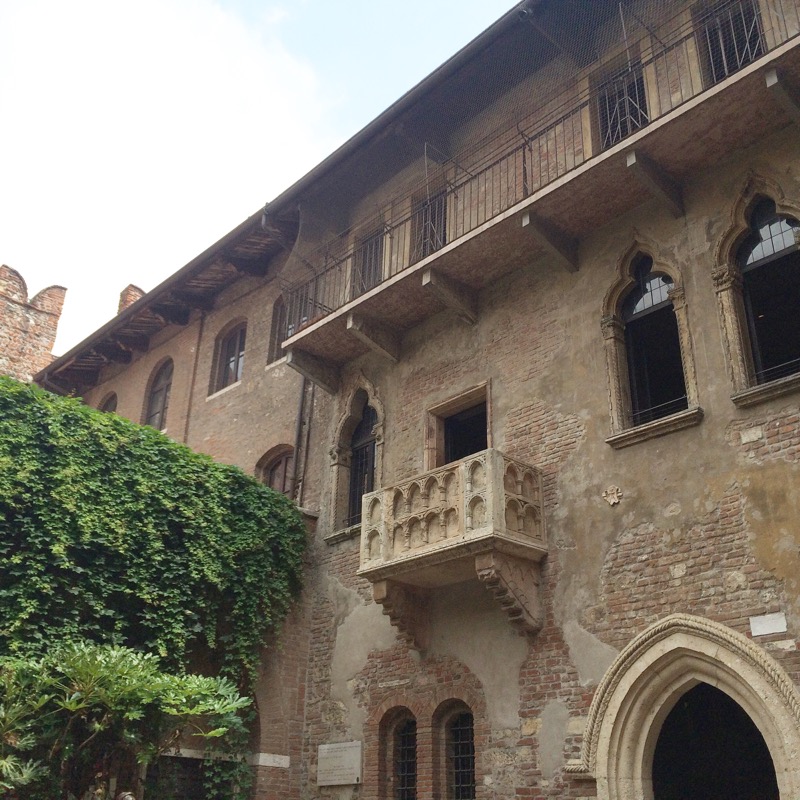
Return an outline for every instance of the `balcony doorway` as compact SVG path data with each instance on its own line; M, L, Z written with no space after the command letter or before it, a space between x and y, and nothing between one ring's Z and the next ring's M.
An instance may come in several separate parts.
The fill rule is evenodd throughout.
M491 425L488 383L471 389L429 410L427 415L425 460L427 469L433 469L462 459L491 447Z

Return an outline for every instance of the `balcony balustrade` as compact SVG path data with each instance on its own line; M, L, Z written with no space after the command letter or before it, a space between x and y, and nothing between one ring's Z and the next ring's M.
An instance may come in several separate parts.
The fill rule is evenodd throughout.
M424 184L402 198L396 198L380 213L380 233L373 220L324 245L314 266L315 277L287 290L287 337L291 338L380 285L388 283L420 262L435 260L436 253L502 215L635 134L644 131L675 110L800 35L800 0L728 0L700 3L634 41L625 42L626 60L612 70L604 66L554 97L537 97L531 106L552 109L543 115L538 110L498 133L493 143L482 141L478 150L459 154L444 170L445 189ZM663 185L644 164L646 182ZM496 277L484 260L484 281ZM624 187L616 184L614 192L624 193ZM396 208L408 209L399 219ZM606 193L601 190L602 203L608 204ZM693 166L681 163L682 170L690 171ZM675 141L671 150L683 149ZM396 321L407 323L402 313Z
M475 578L483 582L515 625L525 632L535 632L541 625L538 592L538 565L547 553L540 471L491 448L448 465L424 473L402 483L364 495L362 505L360 575L373 582L374 595L413 646L423 646L425 592Z

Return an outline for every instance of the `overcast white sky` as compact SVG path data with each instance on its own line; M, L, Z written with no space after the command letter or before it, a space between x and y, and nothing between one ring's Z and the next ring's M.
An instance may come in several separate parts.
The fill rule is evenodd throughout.
M283 190L516 3L505 0L143 0L0 0L0 261L22 273L31 296L53 283L69 289L54 352L64 353L115 314L119 292L131 282L149 291Z

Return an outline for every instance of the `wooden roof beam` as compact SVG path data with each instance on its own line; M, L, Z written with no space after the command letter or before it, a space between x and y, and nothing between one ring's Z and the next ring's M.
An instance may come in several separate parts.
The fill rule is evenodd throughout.
M168 324L174 324L182 326L186 326L190 320L191 310L187 306L159 304L151 307L151 313L159 319Z

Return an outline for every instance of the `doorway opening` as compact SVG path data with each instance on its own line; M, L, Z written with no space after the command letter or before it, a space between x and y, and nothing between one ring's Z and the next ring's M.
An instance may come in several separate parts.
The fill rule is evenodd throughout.
M780 800L774 764L762 734L744 710L728 695L706 683L701 683L682 695L665 720L655 747L652 772L654 800L686 800L691 797L706 800Z

